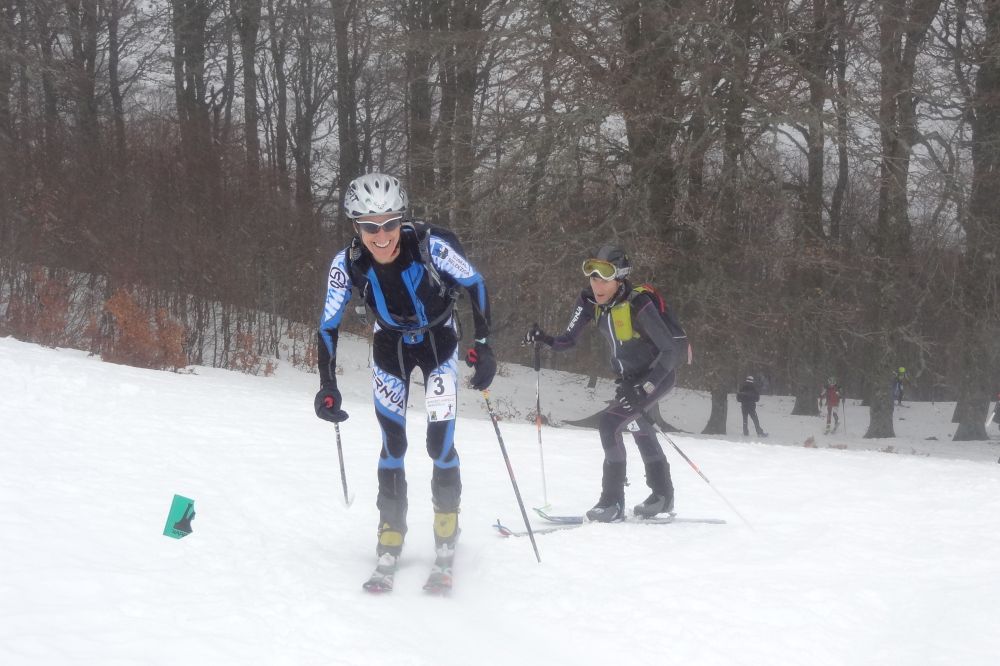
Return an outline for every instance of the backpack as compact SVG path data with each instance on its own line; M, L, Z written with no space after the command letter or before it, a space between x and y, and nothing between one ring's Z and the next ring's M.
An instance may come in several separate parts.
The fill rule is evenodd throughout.
M686 333L674 314L658 291L650 283L645 283L633 288L629 295L628 300L630 304L641 294L648 294L657 305L662 319L678 347L678 352L675 356L673 365L675 369L683 364L684 354L680 351L686 351L686 363L691 365L693 358L693 352Z

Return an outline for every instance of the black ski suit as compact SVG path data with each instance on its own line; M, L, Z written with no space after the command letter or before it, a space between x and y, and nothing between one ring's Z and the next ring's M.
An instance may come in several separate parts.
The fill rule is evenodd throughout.
M747 381L742 384L737 394L737 399L741 405L743 424L743 435L749 435L748 424L748 416L752 419L758 436L762 436L766 434L761 427L756 410L756 405L760 397L759 391L752 382Z
M584 289L578 298L570 322L563 334L547 340L556 352L574 347L587 324L593 321L610 345L612 363L622 390L638 387L639 404L628 409L617 401L605 409L600 418L599 429L604 455L601 501L624 501L624 488L626 472L626 452L622 434L628 429L635 440L645 467L647 485L656 493L672 498L673 492L669 466L650 419L645 413L673 388L675 381L675 369L687 357L687 337L675 339L663 320L655 296L647 292L633 293L628 281L623 281L618 292L610 302L604 305L597 305L592 289Z

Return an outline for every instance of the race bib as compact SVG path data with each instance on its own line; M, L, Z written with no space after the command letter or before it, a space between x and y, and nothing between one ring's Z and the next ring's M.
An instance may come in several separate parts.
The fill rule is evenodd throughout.
M457 413L457 383L454 377L447 373L434 372L429 376L426 385L425 404L429 422L433 422L455 420Z

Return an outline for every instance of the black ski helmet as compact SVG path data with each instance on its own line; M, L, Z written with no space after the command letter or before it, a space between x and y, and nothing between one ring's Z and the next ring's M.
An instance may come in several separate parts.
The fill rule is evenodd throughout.
M621 280L628 276L631 268L631 263L625 251L613 244L603 244L593 258L607 261L616 267L617 271L615 278Z

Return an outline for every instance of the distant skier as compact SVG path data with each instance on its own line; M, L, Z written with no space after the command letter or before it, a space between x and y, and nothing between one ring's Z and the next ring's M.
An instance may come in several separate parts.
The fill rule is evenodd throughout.
M996 396L996 404L993 411L992 422L1000 425L1000 392L998 392Z
M646 482L652 492L646 500L634 507L634 513L643 518L674 510L674 493L669 466L650 419L645 413L671 390L675 382L675 369L690 357L686 334L658 294L648 285L633 288L628 280L632 265L625 252L614 245L604 245L589 259L583 262L583 272L589 279L589 286L579 296L569 324L564 333L555 337L547 334L535 324L523 339L525 343L541 342L560 352L573 347L587 324L593 321L610 344L613 368L618 377L615 402L600 415L599 430L604 456L601 496L586 516L591 521L608 522L624 519L624 488L626 480L626 452L622 434L627 428L633 435L645 467Z
M743 428L743 436L749 436L748 423L748 416L753 421L757 435L765 438L769 434L765 432L760 425L756 409L756 405L760 398L759 391L755 385L753 376L747 376L744 382L739 389L736 396L737 400L741 405Z
M836 433L839 424L839 418L837 410L841 400L842 396L839 385L836 384L835 378L831 377L828 380L819 397L821 407L825 400L827 411L826 424L824 434ZM831 416L833 420L833 426L831 430Z
M893 378L893 383L892 394L898 405L902 405L902 403L904 392L904 382L909 382L909 376L905 367L899 367Z
M337 385L336 358L339 327L353 288L357 288L365 306L374 312L372 386L376 417L382 432L377 474L379 521L377 547L379 568L365 587L372 591L391 591L392 576L404 542L408 504L404 459L407 450L406 417L410 374L418 367L424 374L427 412L426 449L433 461L431 482L437 562L450 564L458 534L458 514L462 487L458 456L454 443L458 380L458 338L453 307L460 288L470 295L476 340L465 361L475 369L471 388L484 391L493 380L497 365L487 339L490 332L490 309L484 280L466 258L458 239L449 231L407 218L408 196L397 178L374 172L351 181L344 198L344 206L353 223L355 237L332 261L319 333L318 360L321 388L314 399L317 416L336 423L347 418Z

